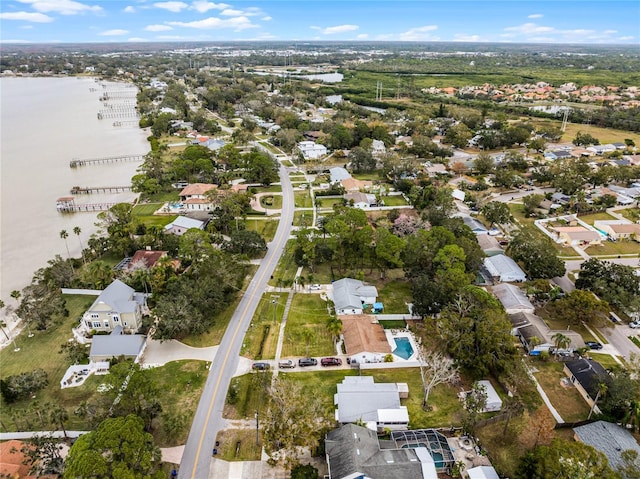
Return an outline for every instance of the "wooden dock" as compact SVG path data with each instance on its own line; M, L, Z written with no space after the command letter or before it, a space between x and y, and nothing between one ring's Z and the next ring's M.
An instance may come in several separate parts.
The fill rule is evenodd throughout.
M85 187L75 186L71 188L70 193L73 195L83 194L100 193L104 193L123 192L132 190L132 186L105 186Z
M56 208L58 212L63 213L90 212L106 211L118 203L103 203L81 204L75 204L74 197L62 197L57 199L56 204Z
M144 161L144 155L140 154L133 154L131 155L124 155L120 156L108 157L85 159L74 159L70 161L70 167L73 168L95 164L110 163L120 162L139 161Z

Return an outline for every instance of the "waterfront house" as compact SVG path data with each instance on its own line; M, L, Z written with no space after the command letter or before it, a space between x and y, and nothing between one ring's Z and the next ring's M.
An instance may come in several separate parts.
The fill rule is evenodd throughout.
M190 218L183 216L178 216L174 221L166 225L164 229L165 233L169 233L181 236L190 229L194 228L202 230L204 227L205 223L202 221Z
M103 332L110 332L120 325L125 331L135 331L140 327L142 319L143 308L145 301L144 295L135 292L135 290L121 281L116 279L106 288L101 293L91 306L84 314L81 321L83 327L87 330L93 330Z
M89 356L91 363L97 363L103 361L108 361L113 358L136 359L142 351L146 339L146 335L136 334L124 334L122 326L118 326L108 335L95 335L92 340Z

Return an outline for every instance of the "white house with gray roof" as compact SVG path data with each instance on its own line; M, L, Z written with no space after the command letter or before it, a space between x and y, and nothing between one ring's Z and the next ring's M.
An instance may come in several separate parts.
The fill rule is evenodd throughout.
M378 294L377 290L374 286L366 285L359 280L348 278L344 278L333 283L333 299L335 310L337 315L353 315L362 314L364 305L373 305L376 301Z
M521 289L508 283L502 283L492 287L492 292L502 304L507 314L513 314L523 312L530 313L534 313L535 308Z
M134 289L130 287L121 281L116 279L105 289L101 293L91 306L84 314L81 321L81 325L87 330L103 331L112 332L116 327L121 327L126 331L137 331L141 324L143 309L145 302L144 294L136 293Z
M136 359L142 350L145 343L145 336L137 334L123 334L123 329L119 326L108 335L95 335L92 339L91 347L89 356L92 363L103 361L107 361L114 357L123 357L126 359Z
M524 272L512 258L503 254L499 254L484 259L484 267L493 281L500 282L521 282L526 281L526 275Z
M363 421L368 429L381 432L386 429L397 430L403 430L407 428L409 423L408 409L400 404L400 389L397 383L374 383L373 376L346 376L341 384L337 384L337 392L334 396L334 403L337 408L335 412L336 421L343 424Z
M169 233L181 236L190 229L194 228L202 230L204 227L205 223L202 221L194 219L184 216L178 216L174 221L166 225L164 229L165 233Z
M640 446L631 433L616 424L604 421L597 421L592 423L573 428L575 439L594 448L606 456L610 465L613 470L618 470L624 463L621 457L622 451L631 450L637 452L640 456Z

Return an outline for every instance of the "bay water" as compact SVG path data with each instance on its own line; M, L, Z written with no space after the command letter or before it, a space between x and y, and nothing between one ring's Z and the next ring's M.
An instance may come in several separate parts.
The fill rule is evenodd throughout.
M57 254L67 258L67 246L71 256L80 257L81 245L86 246L91 235L97 231L96 222L97 213L85 213L61 214L56 211L56 199L68 195L72 186L117 186L128 185L140 162L123 162L84 166L72 169L68 163L73 159L86 159L148 153L149 147L146 138L150 132L141 129L129 118L114 127L118 119L98 119L98 112L105 108L100 98L105 91L122 91L123 84L98 82L92 78L18 78L0 77L0 299L12 307L17 304L10 296L11 291L20 290L30 283L34 272ZM136 195L131 192L77 195L75 203L106 203L132 201ZM65 242L59 235L65 229L69 235ZM82 230L79 236L72 231L77 226Z

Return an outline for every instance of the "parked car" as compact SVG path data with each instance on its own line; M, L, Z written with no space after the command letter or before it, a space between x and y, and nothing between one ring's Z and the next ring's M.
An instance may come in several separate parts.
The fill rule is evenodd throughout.
M309 289L312 290L320 290L321 288L322 287L318 284L314 284L310 285Z
M586 341L585 344L588 347L593 350L599 350L603 349L603 345L601 343L593 341Z
M629 326L632 328L637 329L635 328L640 328L640 320L636 320L638 321L633 321L629 323Z
M301 367L314 366L318 364L317 359L313 358L302 358L298 360L298 365Z
M294 368L295 368L295 362L292 360L280 360L278 364L279 368L283 369Z
M321 365L324 366L338 366L342 365L342 361L340 358L332 357L321 358Z
M268 370L270 367L269 363L263 362L256 362L252 364L252 369L261 371Z

